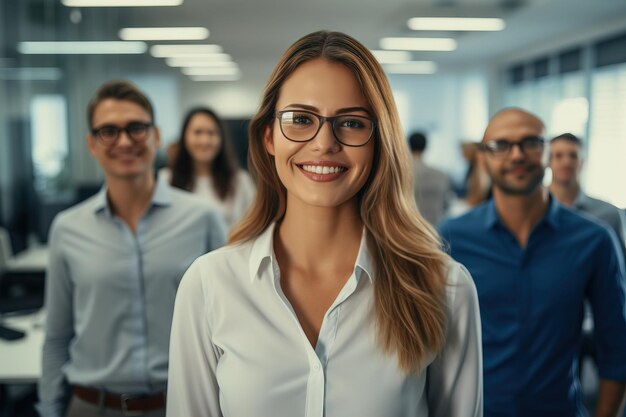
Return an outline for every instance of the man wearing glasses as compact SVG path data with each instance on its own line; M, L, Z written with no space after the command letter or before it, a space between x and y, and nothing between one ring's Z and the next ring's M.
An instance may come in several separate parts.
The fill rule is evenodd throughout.
M195 258L225 244L225 226L216 210L199 198L156 181L153 165L160 142L159 129L154 125L152 105L146 96L131 83L113 80L100 87L88 108L88 122L91 129L87 137L88 149L103 169L107 185L96 196L58 215L53 223L50 234L50 262L47 274L46 293L47 316L42 375L39 386L40 402L38 409L42 416L115 416L130 415L165 416L164 402L167 379L169 334L177 286L185 271Z
M442 236L449 244L452 256L467 267L475 281L479 297L483 333L485 417L581 417L587 415L582 404L577 358L581 340L584 301L588 299L593 309L600 350L599 360L600 388L595 416L618 416L624 401L626 386L626 318L624 270L623 259L612 231L561 206L542 185L543 174L544 124L537 117L520 109L505 109L491 118L480 147L482 162L493 183L493 199L463 216L443 223L440 229Z

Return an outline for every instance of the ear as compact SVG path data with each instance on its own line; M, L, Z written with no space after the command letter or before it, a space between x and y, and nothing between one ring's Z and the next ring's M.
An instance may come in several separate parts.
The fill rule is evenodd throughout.
M160 130L158 126L155 126L153 127L154 131L155 145L156 149L159 149L161 145L161 137Z
M93 135L89 133L86 135L86 139L87 147L92 156L95 156L96 148L97 144L95 138L92 136Z
M263 140L264 146L266 150L270 155L275 156L275 152L273 140L273 134L272 130L270 126L266 126L264 130L263 136Z

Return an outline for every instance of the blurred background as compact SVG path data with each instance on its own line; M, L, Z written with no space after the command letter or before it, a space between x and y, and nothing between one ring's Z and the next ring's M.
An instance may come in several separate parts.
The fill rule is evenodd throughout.
M406 134L419 129L430 136L426 162L448 173L457 183L468 169L459 144L479 140L489 116L504 106L518 105L543 117L550 135L568 131L583 137L587 158L582 184L590 195L600 197L622 208L626 206L626 194L617 179L626 177L626 164L621 163L626 152L626 1L620 0L321 0L312 2L285 0L2 0L0 4L0 225L9 230L15 252L34 242L45 242L50 221L57 212L96 191L103 176L87 152L85 110L89 98L103 81L115 78L129 79L146 91L156 105L156 121L162 130L163 148L177 139L183 113L193 105L209 105L228 120L240 161L245 164L246 122L255 111L265 82L283 50L302 35L319 29L340 30L353 36L375 51L388 72ZM467 17L487 19L463 28L458 21L411 19L420 17Z

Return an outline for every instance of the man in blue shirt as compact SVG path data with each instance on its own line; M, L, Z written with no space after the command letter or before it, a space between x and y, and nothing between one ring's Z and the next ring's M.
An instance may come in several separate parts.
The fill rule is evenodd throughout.
M106 185L98 194L82 203L59 214L53 223L50 234L50 257L46 286L46 329L38 410L44 417L142 415L156 417L165 415L164 400L167 378L169 335L177 286L185 271L195 258L225 244L225 226L216 209L198 197L172 188L164 181L156 181L153 165L160 142L159 129L154 125L152 105L146 96L131 83L120 81L113 81L102 85L88 107L88 122L91 130L87 137L87 146L104 171Z
M464 215L443 223L440 228L441 235L449 244L452 256L468 268L476 284L479 297L483 334L485 417L580 417L588 415L582 405L577 356L580 347L584 300L588 299L593 309L600 351L599 356L600 389L595 417L617 416L624 401L626 388L626 312L623 256L617 249L617 240L610 230L561 206L542 185L544 167L542 162L544 125L537 117L520 109L504 109L492 118L485 132L481 147L481 160L493 183L493 199Z

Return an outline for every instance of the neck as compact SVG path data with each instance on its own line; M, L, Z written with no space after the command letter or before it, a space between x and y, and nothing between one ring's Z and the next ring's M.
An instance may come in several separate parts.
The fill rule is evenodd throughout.
M540 186L530 194L526 195L517 195L505 194L498 188L494 186L493 196L496 209L502 221L515 237L521 247L525 247L532 229L539 221L544 216L548 206L548 193L546 189Z
M107 177L107 197L111 206L113 214L120 217L135 233L139 222L149 205L155 188L155 177L151 174L131 179Z
M290 266L309 271L334 271L340 268L352 268L357 257L361 239L363 227L356 203L354 199L338 207L329 208L306 205L288 198L286 213L275 234L275 249L281 267Z
M412 152L413 158L416 160L421 161L422 157L422 153L418 152Z
M195 177L211 176L211 163L207 163L205 162L201 163L195 162L194 165L194 173Z
M580 187L578 183L574 181L570 183L562 182L557 182L553 180L550 186L550 191L557 200L564 205L568 206L572 206L577 198L580 191Z

